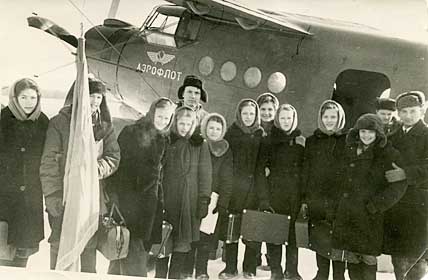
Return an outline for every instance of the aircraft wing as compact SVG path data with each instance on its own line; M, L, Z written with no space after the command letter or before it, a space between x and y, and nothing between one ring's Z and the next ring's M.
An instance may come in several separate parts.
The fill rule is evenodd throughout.
M42 17L36 16L32 16L27 18L28 25L31 27L42 30L66 42L74 47L77 47L77 38L61 27L52 21L48 19Z
M241 3L231 0L165 0L180 6L191 8L194 11L200 7L201 11L205 10L208 8L213 8L233 15L238 23L245 29L252 29L262 25L266 25L281 30L289 30L302 35L313 35L307 31L304 27L292 22L288 21L285 19L278 19L269 14L257 9L252 9Z

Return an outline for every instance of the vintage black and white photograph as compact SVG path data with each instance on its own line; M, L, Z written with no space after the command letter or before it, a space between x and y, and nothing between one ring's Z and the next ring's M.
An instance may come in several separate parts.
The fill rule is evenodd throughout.
M141 279L230 280L428 280L428 61L428 0L140 0L0 0L0 62L0 209L0 278L5 279Z

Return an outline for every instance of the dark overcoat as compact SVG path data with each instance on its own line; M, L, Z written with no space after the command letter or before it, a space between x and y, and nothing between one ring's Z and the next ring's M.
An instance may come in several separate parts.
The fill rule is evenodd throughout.
M428 246L428 140L428 128L423 121L419 121L409 132L404 133L402 128L399 129L389 138L395 148L399 151L401 156L408 183L407 190L402 199L385 214L385 224L384 253L394 255L408 257L419 257Z
M195 134L189 139L178 136L174 133L171 133L171 145L167 148L164 172L164 182L163 180L165 202L166 220L172 224L174 242L191 244L190 243L199 240L199 236L200 220L198 208L200 203L208 203L211 195L212 175L212 169L209 148L205 140L203 140L199 134Z
M43 201L41 185L39 173L40 162L48 124L48 118L42 112L36 121L21 121L15 118L7 106L1 112L0 129L1 127L0 149L0 220L7 221L9 226L8 239L8 243L12 243L19 248L31 248L38 247L38 244L44 237Z
M217 207L221 207L224 209L228 209L232 193L233 187L233 157L232 152L229 147L226 152L220 156L217 156L211 152L212 172L212 191L219 194L219 199L217 203ZM216 228L216 234L220 240L225 240L227 231L228 221L228 217L220 214Z
M289 135L280 129L273 127L267 142L268 148L266 153L267 159L267 166L270 171L268 179L269 184L270 204L276 213L290 215L295 217L300 205L300 195L301 177L303 164L304 150L303 141L296 140L296 136L304 139L299 130L295 130Z
M162 173L162 163L168 142L168 136L160 134L149 120L144 117L135 124L125 127L119 135L118 140L121 152L121 163L116 173L107 180L106 183L108 192L113 192L117 194L119 199L119 208L123 215L132 236L143 240L146 248L150 248L151 244L160 242L161 236L160 234L163 216L162 213L163 206Z
M399 156L397 151L392 146L387 144L384 148L377 146L369 148L358 156L357 154L357 143L346 146L343 168L341 172L341 186L338 206L335 217L333 232L333 247L339 249L367 255L377 256L381 254L383 242L383 232L384 212L395 204L401 198L405 191L406 187L405 181L397 182L390 184L386 181L385 172L393 169L392 162L399 164Z
M229 128L224 138L228 141L233 155L233 188L228 210L232 213L242 213L242 209L255 209L258 207L258 203L263 200L268 200L268 195L266 187L263 161L260 155L259 157L263 132L262 128L252 133L244 133L234 122Z
M309 214L311 221L318 221L332 218L337 205L337 201L339 189L339 182L340 176L339 172L346 140L346 134L338 134L328 135L317 129L312 136L308 137L305 144L304 163L302 178L302 183L303 197L309 208Z

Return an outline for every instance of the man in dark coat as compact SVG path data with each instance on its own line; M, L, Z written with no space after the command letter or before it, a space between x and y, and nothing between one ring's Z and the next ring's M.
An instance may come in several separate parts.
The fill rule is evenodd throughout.
M193 109L196 113L197 118L198 122L198 128L204 117L209 113L202 107L201 101L207 104L208 100L208 93L204 90L202 81L197 76L189 75L185 77L182 87L181 85L179 89L177 95L179 100L177 103L177 107L187 106Z
M394 113L396 113L396 102L394 99L388 98L378 98L376 101L376 114L381 120L384 126L384 130L386 135L389 136L396 132L399 129L400 125L399 121L395 118Z
M403 161L402 167L394 173L405 173L407 180L407 190L402 199L391 209L386 213L385 224L384 252L391 255L395 274L397 279L420 279L425 275L427 267L425 258L428 244L428 128L422 119L425 113L425 94L417 91L411 91L399 95L396 100L398 112L402 125L390 138L393 145L400 153Z
M121 163L117 172L107 180L108 191L117 203L130 232L130 244L128 256L124 259L111 261L108 273L112 274L147 277L146 263L147 255L153 243L159 243L163 215L162 214L163 203L162 176L163 159L168 143L168 135L175 106L172 101L167 98L161 98L152 103L148 113L134 124L124 128L117 139L121 150Z

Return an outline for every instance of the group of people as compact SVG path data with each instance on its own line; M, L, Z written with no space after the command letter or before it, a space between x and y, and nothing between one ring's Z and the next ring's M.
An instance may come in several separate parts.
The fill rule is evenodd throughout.
M256 99L244 98L237 103L234 122L229 127L221 114L207 112L201 104L209 99L201 80L195 76L187 76L178 91L178 103L164 97L153 102L147 114L133 124L125 127L116 139L110 114L105 98L106 86L98 79L88 79L94 137L98 147L98 174L100 181L100 215L105 214L112 204L118 205L130 232L129 252L126 258L109 262L109 273L136 276L147 276L147 261L152 244L161 243L163 220L171 224L172 254L157 259L155 277L177 279L193 278L207 280L208 255L217 240L226 241L230 214L239 214L246 209L289 215L291 219L285 257L287 267L282 268L283 245L267 244L267 257L272 279L302 279L298 271L298 248L294 223L300 213L309 216L309 242L316 253L318 271L314 280L328 280L331 262L333 267L333 279L343 279L346 266L351 279L376 279L376 257L383 253L391 255L396 279L421 279L426 272L428 201L428 128L423 120L425 112L425 96L421 91L404 92L395 99L378 98L375 112L362 115L349 131L345 131L345 114L340 104L328 99L320 105L316 130L306 140L299 128L297 110L290 104L280 104L275 95L266 92ZM0 123L0 220L8 223L8 243L17 249L13 260L0 260L0 264L25 267L29 256L38 251L39 242L43 239L43 194L51 230L51 268L55 269L63 215L63 181L72 106L69 102L51 121L41 112L39 87L32 79L21 79L10 88L9 103L1 112ZM247 279L254 279L260 256L260 243L244 240L243 276ZM225 267L218 275L219 279L227 280L238 276L238 243L225 243ZM210 235L200 231L201 220L208 214L212 192L218 193L218 201L212 212L220 214L214 234ZM81 255L81 271L95 272L97 235L93 235ZM325 230L329 233L321 242L317 241L318 232Z

